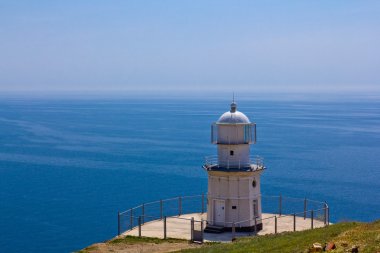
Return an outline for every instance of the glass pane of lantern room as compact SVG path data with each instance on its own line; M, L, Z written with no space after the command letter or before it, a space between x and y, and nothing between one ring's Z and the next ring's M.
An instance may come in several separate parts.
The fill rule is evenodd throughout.
M251 125L245 125L244 128L244 143L248 143L247 144L251 142Z
M218 125L217 127L216 123L213 123L211 126L211 143L214 144L218 143Z

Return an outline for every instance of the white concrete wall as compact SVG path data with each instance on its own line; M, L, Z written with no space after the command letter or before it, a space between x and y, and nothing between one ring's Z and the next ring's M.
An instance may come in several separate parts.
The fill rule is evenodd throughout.
M252 177L250 182L251 188L250 192L251 208L250 206L251 210L252 218L254 217L253 202L253 200L257 200L258 208L258 219L261 219L262 215L261 193L261 192L260 173L256 174ZM256 187L252 187L252 183L254 179L256 182ZM254 224L254 220L252 220L250 225L253 226Z
M221 166L228 167L226 166L233 167L246 166L250 164L250 158L249 160L250 152L250 145L248 144L230 145L223 145L219 144L217 149L218 159L218 164ZM231 155L230 151L233 151L233 155Z
M262 214L261 210L260 189L260 175L261 171L251 172L217 172L209 171L208 184L208 220L211 225L214 221L214 209L213 200L218 199L225 200L225 220L227 222L224 226L231 227L230 222L235 222L247 220L253 220L241 224L241 226L254 226L253 213L253 200L258 199L258 219L260 219ZM255 178L256 182L256 188L252 187L252 182ZM231 208L236 205L236 210Z

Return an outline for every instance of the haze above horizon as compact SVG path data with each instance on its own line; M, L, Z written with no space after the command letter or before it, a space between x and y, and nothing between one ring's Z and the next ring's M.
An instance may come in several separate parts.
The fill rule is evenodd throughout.
M139 91L201 91L272 92L367 91L380 91L380 77L378 69L380 65L380 1L179 1L42 1L1 1L0 9L0 92L45 92L96 91L100 92Z

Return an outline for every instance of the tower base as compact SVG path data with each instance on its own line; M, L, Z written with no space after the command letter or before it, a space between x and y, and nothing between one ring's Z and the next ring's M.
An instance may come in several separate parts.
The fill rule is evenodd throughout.
M232 227L222 227L210 225L207 225L204 231L204 232L209 233L215 233L230 232L232 231ZM263 225L264 224L260 223L256 225L256 230L254 224L253 226L243 227L236 227L235 230L237 232L255 232L259 231L263 229ZM214 229L217 227L219 229Z

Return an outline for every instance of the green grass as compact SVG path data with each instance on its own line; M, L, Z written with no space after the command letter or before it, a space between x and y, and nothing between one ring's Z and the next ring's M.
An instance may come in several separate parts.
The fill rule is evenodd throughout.
M240 238L233 243L228 244L206 245L202 248L183 250L178 252L187 253L210 253L225 252L240 253L277 252L285 253L290 252L308 252L309 247L316 242L323 244L327 242L334 242L338 248L334 252L344 252L349 249L354 245L358 245L360 252L365 252L372 253L380 251L380 221L370 223L366 223L348 222L331 225L325 228L296 232L288 232L275 235L268 235L264 236Z
M275 235L267 235L263 236L239 238L234 243L206 243L200 248L196 248L178 251L184 253L217 253L221 252L242 253L265 253L269 252L290 253L305 253L316 242L323 244L329 242L333 242L338 246L336 250L330 252L340 253L347 252L354 245L359 246L359 252L364 253L375 253L380 252L380 220L372 223L344 222L339 223L323 228L319 228L312 230L293 232L287 232ZM145 237L126 236L124 237L116 238L104 243L114 245L125 245L151 243L159 244L160 243L168 243L187 242L186 240L170 238L164 239ZM78 252L83 253L91 252L94 246L90 246Z
M125 236L117 238L104 242L107 244L114 245L120 244L118 245L130 245L135 244L152 243L156 244L165 243L171 243L188 242L188 240L172 238L163 239L151 237L144 237L128 236ZM83 249L82 250L75 252L78 253L87 253L92 251L98 247L95 246L90 246Z
M111 244L130 244L149 243L153 243L157 244L162 243L172 243L185 242L189 242L187 241L188 240L171 238L163 239L151 237L142 237L130 236L126 236L124 237L117 238L106 242L106 243Z

